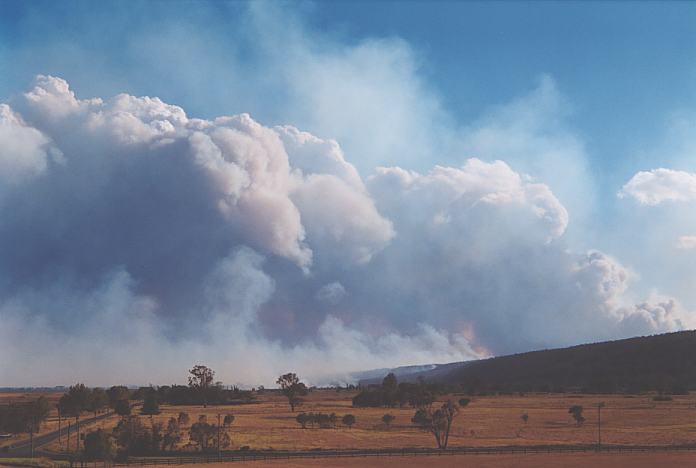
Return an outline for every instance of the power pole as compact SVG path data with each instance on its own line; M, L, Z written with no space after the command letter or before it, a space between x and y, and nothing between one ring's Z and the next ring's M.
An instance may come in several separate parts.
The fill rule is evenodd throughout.
M59 435L58 433L59 439L59 445L61 448L62 450L62 440L61 421L61 412L60 405L57 406L58 411L59 427Z
M601 409L605 406L605 402L601 402L597 404L598 414L598 450L601 450Z
M220 435L220 420L221 416L219 412L217 415L217 423L218 421L217 428L217 440L218 456L218 460L222 459L221 458L221 454Z
M33 440L34 430L35 419L33 415L32 417L31 427L30 436L30 458L34 459L34 444Z
M70 452L70 433L71 425L69 421L68 420L67 435L67 449L68 455Z
M76 454L79 453L80 447L80 430L79 415L79 411L76 417L76 424L75 422L76 428Z

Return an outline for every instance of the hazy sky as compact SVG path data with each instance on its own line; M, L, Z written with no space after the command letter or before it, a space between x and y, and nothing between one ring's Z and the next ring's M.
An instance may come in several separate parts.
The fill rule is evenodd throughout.
M184 380L186 369L199 362L210 364L226 384L270 384L280 372L295 371L312 383L350 380L349 372L368 368L449 361L696 327L696 288L696 5L685 2L480 3L468 2L61 2L0 0L0 385L167 383Z

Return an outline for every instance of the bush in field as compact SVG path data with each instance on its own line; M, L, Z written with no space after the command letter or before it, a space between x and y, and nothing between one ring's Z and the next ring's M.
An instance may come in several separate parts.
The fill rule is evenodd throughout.
M299 413L295 418L297 422L301 425L302 429L306 429L307 424L311 421L310 420L309 415L306 413Z
M355 416L351 414L347 414L343 416L342 420L342 424L346 426L350 429L355 424L356 420Z
M391 424L396 418L391 414L386 414L382 416L382 421L388 429L390 428Z
M308 424L313 428L316 424L321 428L335 428L339 417L334 413L329 414L323 413L315 413L301 413L296 416L296 420L305 430Z
M232 425L235 419L235 416L231 414L226 414L224 418L224 419L223 423L225 427L228 427Z
M527 413L523 413L520 417L522 421L526 424L528 423L529 415Z
M89 460L101 460L108 461L113 459L114 451L113 436L100 429L96 429L98 430L90 432L85 436L84 443L84 449L85 457Z
M571 414L576 423L576 426L582 426L585 421L585 419L583 415L583 407L580 405L574 405L569 408L568 413Z

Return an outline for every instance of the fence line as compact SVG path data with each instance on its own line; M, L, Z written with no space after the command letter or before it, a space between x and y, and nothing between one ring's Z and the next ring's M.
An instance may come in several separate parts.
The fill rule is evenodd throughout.
M622 446L612 445L602 446L600 450L596 445L561 445L557 446L530 446L478 447L454 447L443 450L427 448L412 448L390 449L286 451L241 453L237 452L232 453L228 452L217 455L208 454L181 456L157 457L130 457L124 461L115 463L116 466L142 465L177 465L207 463L294 459L327 458L379 457L390 456L428 456L527 454L574 453L600 452L607 453L637 453L646 452L689 451L696 450L696 445L636 446ZM66 461L70 461L71 466L91 466L94 462L65 457Z

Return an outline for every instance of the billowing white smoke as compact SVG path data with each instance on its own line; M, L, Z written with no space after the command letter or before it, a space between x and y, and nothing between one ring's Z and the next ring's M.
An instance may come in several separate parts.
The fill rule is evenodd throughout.
M267 128L245 115L205 120L189 118L182 109L153 98L119 95L107 101L77 99L65 80L39 75L33 89L0 110L0 385L51 384L83 380L96 384L182 381L186 368L199 361L214 366L225 383L270 384L278 373L293 370L317 384L366 368L468 359L488 354L685 327L685 313L668 301L631 307L623 298L631 273L601 252L573 254L562 243L569 215L547 186L515 172L505 162L471 159L459 168L439 166L424 175L397 167L379 168L366 181L344 157L339 145L288 126Z

